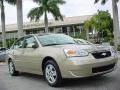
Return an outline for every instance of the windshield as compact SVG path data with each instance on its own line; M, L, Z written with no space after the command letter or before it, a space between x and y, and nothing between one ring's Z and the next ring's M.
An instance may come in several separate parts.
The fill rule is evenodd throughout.
M38 38L40 42L42 45L42 46L46 46L57 45L72 44L75 44L75 41L73 40L74 39L66 35L62 34L50 34L48 35L44 35L42 36L38 35Z

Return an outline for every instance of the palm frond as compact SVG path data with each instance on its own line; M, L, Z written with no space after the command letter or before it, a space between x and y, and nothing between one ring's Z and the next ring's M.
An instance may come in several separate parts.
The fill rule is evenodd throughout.
M43 7L35 7L37 8L33 8L32 11L31 9L27 16L29 18L31 19L29 20L33 20L38 21L43 14L44 12Z
M57 4L62 5L66 3L64 0L48 0L47 4L49 5L53 4Z
M6 2L10 4L15 5L17 0L5 0Z
M108 0L101 0L101 5L102 4L105 4ZM95 3L98 3L100 0L95 0L94 4Z
M34 0L32 1L38 4L44 3L42 2L46 0Z
M63 17L61 13L60 14L60 10L58 6L56 5L53 6L49 8L49 12L51 12L51 13L55 19L56 20L63 20Z
M29 18L32 20L39 20L42 15L46 12L51 13L55 19L55 20L59 20L59 19L63 20L63 17L61 13L58 5L61 5L65 3L65 1L63 0L33 0L34 2L38 4L39 8L37 7L38 8L34 8L29 12L28 17Z
M101 4L105 4L108 0L102 0L101 3Z
M95 0L94 3L98 3L99 1L100 0Z

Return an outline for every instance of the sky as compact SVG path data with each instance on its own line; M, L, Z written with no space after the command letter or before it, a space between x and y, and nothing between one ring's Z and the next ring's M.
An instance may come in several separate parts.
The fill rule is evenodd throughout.
M101 3L94 4L94 0L84 0L86 1L82 0L65 0L66 2L67 3L61 6L60 7L61 13L66 17L82 16L87 15L95 15L93 14L97 13L98 10L109 10L109 11L111 14L112 16L112 6L110 5L112 5L111 1L113 0L108 0L108 1L105 5L101 5ZM17 23L17 17L16 10L16 6L12 6L6 3L5 4L5 8L6 20L6 24L13 24ZM32 0L23 0L23 21L26 22L30 22L30 21L27 17L27 15L30 10L31 8L32 10L32 8L37 6L36 3L33 3ZM118 6L119 14L119 18L120 16L120 2L119 0ZM51 14L48 15L50 20L51 18L52 20L52 16ZM43 18L42 16L41 21ZM120 22L120 17L119 20ZM0 23L1 25L1 21Z

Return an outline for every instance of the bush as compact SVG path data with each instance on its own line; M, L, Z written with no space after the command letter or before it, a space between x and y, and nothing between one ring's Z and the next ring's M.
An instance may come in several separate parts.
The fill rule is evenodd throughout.
M73 36L71 37L76 38L87 39L86 36L86 31L84 30L80 33L81 32L76 32L76 36Z
M120 51L120 45L118 45L117 50Z
M16 39L10 38L12 39L6 39L6 44L7 48L10 48ZM2 47L2 41L0 41L0 47Z

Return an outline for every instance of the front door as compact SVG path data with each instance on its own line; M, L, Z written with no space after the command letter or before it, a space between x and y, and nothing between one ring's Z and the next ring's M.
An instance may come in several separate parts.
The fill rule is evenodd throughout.
M24 50L23 54L24 52L23 58L24 56L24 63L25 69L28 71L26 72L35 73L37 74L41 72L41 63L39 51L40 48L38 47L39 48L34 48L32 47L35 43L38 44L35 38L33 37L35 36L29 35L31 36L27 36L25 39L24 44Z

